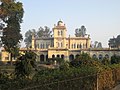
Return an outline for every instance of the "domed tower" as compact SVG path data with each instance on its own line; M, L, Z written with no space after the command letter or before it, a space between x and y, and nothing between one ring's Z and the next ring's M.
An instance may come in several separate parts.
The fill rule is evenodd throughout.
M54 39L54 47L57 48L66 48L66 30L67 32L65 24L60 20L60 22L59 20L56 26L55 24L53 29Z

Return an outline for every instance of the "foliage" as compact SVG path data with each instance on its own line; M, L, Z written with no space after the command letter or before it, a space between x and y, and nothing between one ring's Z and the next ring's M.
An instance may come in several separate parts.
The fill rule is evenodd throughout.
M36 58L36 54L35 53L31 51L27 51L25 54L25 55L20 56L16 62L15 67L15 74L16 78L22 78L29 77L30 73L31 75L32 69L33 68L35 68L36 67L35 62Z
M111 58L111 64L119 64L120 62L120 56L117 56L115 53Z
M26 45L26 47L31 47L32 37L33 34L35 36L33 37L39 38L46 37L50 37L51 36L51 32L49 27L45 26L44 28L40 27L37 32L35 29L29 30L25 33L25 40L24 41Z
M22 3L18 2L15 2L15 0L1 0L1 2L0 9L1 7L0 14L0 22L3 27L2 26L3 31L2 42L5 49L7 51L10 53L11 53L11 58L13 54L14 55L18 55L18 54L19 53L15 51L18 51L19 47L18 49L18 45L22 39L22 35L20 33L20 23L22 23L23 13L23 8ZM14 53L18 53L16 54ZM3 24L5 25L2 25Z
M70 62L70 65L74 67L81 67L85 65L88 66L92 66L99 67L100 66L100 62L98 60L94 59L91 58L89 54L85 53L81 53L79 57L78 57L74 60Z
M106 65L110 64L109 58L105 57L104 57L101 62L102 62L102 64Z
M37 36L40 37L50 37L51 33L50 28L46 26L44 28L40 27L37 32Z
M25 34L25 40L24 41L26 45L26 47L31 47L32 37L32 35L36 36L36 32L35 29L31 29L33 30L28 30Z
M114 38L110 38L108 43L109 47L114 48L119 48L120 44L120 35L118 35L117 38L113 37Z
M84 37L86 34L86 30L85 26L81 26L81 28L79 28L75 29L75 36L78 37Z

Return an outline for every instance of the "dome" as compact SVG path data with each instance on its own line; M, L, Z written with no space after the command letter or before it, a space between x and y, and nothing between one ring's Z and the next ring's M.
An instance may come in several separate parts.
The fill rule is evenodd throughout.
M60 26L64 26L64 24L61 20L59 21L58 21L57 25Z

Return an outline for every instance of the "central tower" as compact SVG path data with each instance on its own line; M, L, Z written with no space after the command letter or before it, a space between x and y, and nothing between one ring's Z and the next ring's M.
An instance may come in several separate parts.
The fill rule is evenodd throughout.
M59 20L56 26L55 24L53 30L54 40L54 48L66 48L66 30L67 32L65 24L60 20L60 22Z

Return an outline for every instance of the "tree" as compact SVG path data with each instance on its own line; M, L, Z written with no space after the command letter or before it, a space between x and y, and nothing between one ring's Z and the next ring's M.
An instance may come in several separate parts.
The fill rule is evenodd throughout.
M19 49L18 45L22 39L22 35L20 33L20 23L22 23L23 13L24 12L23 9L22 3L18 2L17 2L14 0L1 0L0 11L0 20L1 18L0 22L1 21L0 23L4 24L2 28L3 28L3 31L2 42L5 49L7 51L10 53L11 53L11 63L12 61L12 57L14 54L14 56L18 55Z
M33 30L28 30L25 34L25 40L24 41L26 45L26 47L31 47L32 37L32 35L35 35L36 37L36 33L35 29L31 29Z
M110 64L109 59L110 58L104 57L102 61L101 60L102 64L106 65Z
M45 37L43 38L48 37L52 36L51 35L51 32L49 27L45 26L44 28L40 27L37 32L35 29L29 30L25 33L25 40L24 41L26 45L26 47L31 47L32 38L32 34L33 35L38 38Z
M116 39L116 44L119 49L120 47L120 35L118 35Z
M120 56L119 56L115 54L112 56L111 57L111 64L119 64L120 62Z
M24 78L29 78L29 77L31 73L33 68L36 68L35 59L36 61L36 54L34 52L30 51L26 51L25 54L25 55L20 56L16 62L15 67L15 74L16 78L21 78L19 79Z
M44 28L40 27L38 30L37 35L39 38L42 37L50 37L51 36L51 32L49 27L45 26Z
M85 26L81 26L81 28L79 28L75 29L75 36L78 37L84 37L86 34L86 30Z
M97 48L102 48L102 43L100 42L98 42Z

